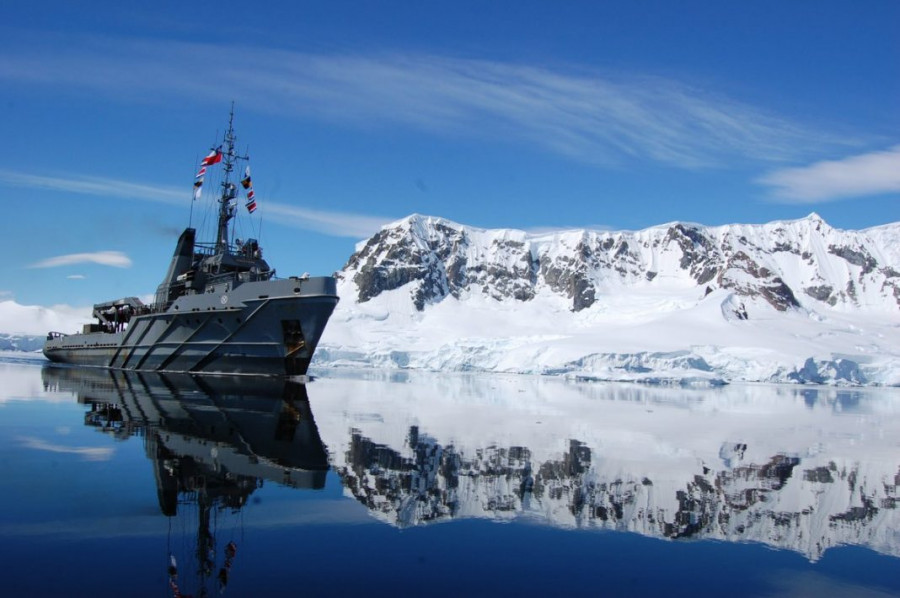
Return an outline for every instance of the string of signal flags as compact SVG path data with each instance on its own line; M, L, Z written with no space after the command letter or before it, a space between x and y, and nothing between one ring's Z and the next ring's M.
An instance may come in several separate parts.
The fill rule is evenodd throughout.
M205 176L207 172L207 168L221 162L223 158L223 154L220 146L212 151L200 162L200 168L195 176L193 198L195 201L200 199L202 192L202 188ZM253 213L257 208L257 203L255 199L255 191L253 190L250 166L248 163L240 183L246 193L246 199L245 206L249 213Z

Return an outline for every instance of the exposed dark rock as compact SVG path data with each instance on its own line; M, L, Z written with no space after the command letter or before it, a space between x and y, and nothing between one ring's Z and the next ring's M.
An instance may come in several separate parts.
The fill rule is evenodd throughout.
M706 266L701 269L696 273L695 278L698 284L704 284L710 281L715 278L718 273L718 269L712 266Z
M799 303L791 290L781 278L776 276L766 268L761 266L743 251L737 251L728 261L724 270L719 274L718 282L721 287L733 289L740 294L751 297L758 296L764 299L777 310L784 311L793 307L799 307ZM733 276L732 272L743 272L758 280L756 284L750 285L739 276Z
M831 516L830 520L834 522L855 522L867 520L871 521L873 517L878 513L878 509L870 498L863 496L862 498L863 506L856 506L852 507L845 512L840 514Z
M677 224L669 228L662 244L666 245L673 242L677 244L681 250L682 256L679 265L682 269L690 271L693 278L700 284L704 284L716 276L718 262L716 258L717 250L712 240L703 235L698 229L680 224Z
M877 265L877 261L870 255L864 251L859 250L844 246L842 247L831 245L827 248L829 252L842 258L853 264L863 268L862 274L866 274L874 270Z
M801 255L799 249L789 243L783 242L779 242L775 244L773 249L777 252L785 252L797 255Z
M591 306L596 298L595 288L588 275L588 266L593 260L593 255L589 246L582 242L576 248L575 257L562 257L553 262L541 262L540 278L554 291L563 294L572 301L572 310L576 312Z
M803 290L807 295L819 301L827 302L828 304L833 306L837 303L837 299L834 295L834 289L828 285L820 285L818 286L809 287Z
M804 480L819 483L833 483L834 479L830 470L826 467L817 467L819 468L804 471Z

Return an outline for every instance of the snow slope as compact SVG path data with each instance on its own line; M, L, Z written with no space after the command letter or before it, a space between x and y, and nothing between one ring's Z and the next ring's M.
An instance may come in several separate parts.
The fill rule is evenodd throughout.
M321 341L315 365L552 374L580 378L686 384L746 381L885 385L900 385L900 223L859 231L838 231L814 214L796 221L714 227L675 223L633 232L570 231L533 235L523 231L475 229L437 218L414 215L390 225L359 246L339 275L340 303Z

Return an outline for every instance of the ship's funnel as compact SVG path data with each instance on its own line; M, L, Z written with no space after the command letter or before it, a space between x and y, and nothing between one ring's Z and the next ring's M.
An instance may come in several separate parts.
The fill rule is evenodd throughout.
M159 287L157 294L157 302L167 302L170 298L170 291L180 275L191 269L195 242L195 229L191 228L186 228L181 235L176 246L167 274L165 278Z
M164 284L172 284L178 276L188 270L191 266L193 255L195 239L195 229L191 228L186 228L180 237L173 256Z

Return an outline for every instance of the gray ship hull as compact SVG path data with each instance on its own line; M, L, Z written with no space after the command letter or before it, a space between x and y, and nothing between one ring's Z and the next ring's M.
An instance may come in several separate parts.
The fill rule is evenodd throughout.
M210 287L203 293L180 296L165 311L138 314L131 318L126 329L115 332L95 332L57 336L46 341L43 354L52 362L140 371L293 376L305 374L326 324L338 301L334 278L316 277L238 283L233 281Z

